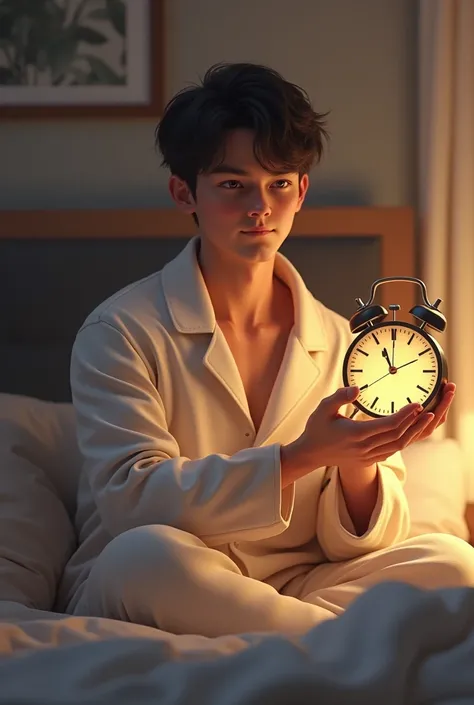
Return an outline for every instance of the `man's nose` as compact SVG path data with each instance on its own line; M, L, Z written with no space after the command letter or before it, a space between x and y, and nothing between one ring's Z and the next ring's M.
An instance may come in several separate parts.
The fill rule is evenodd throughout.
M257 194L252 200L248 210L248 216L253 218L258 217L265 217L269 216L271 212L271 208L267 198L265 198L263 194Z

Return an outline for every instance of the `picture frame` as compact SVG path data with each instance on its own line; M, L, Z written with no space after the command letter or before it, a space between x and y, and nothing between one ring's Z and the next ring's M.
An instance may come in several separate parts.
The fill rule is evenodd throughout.
M159 118L163 108L164 56L164 0L0 0L0 120L107 118Z

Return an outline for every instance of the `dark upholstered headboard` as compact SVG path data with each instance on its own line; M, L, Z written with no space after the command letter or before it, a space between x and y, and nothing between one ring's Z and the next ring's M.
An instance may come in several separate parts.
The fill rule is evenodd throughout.
M54 401L70 401L69 364L71 347L77 330L89 312L105 298L127 284L158 270L180 251L194 232L193 222L175 210L32 211L0 211L0 392L30 395ZM292 233L281 250L296 265L313 294L331 308L348 317L355 311L355 296L368 300L371 283L380 276L414 275L414 229L412 212L406 208L341 208L304 209L296 217ZM380 288L382 303L397 302L406 310L412 305L415 292L411 285L391 285Z

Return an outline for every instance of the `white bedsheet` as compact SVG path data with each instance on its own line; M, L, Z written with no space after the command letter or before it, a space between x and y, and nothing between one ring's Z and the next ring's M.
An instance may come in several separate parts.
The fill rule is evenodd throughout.
M465 705L474 703L474 590L464 588L427 592L402 584L386 583L375 587L356 601L342 617L323 624L299 638L254 634L211 639L192 636L174 636L154 629L106 620L66 617L0 602L0 705L232 705L327 705L351 704L358 705Z

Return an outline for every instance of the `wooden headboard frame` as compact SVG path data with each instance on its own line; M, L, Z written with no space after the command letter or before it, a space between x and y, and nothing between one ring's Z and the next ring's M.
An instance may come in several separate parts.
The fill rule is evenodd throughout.
M57 238L132 238L136 237L167 238L189 236L194 233L194 225L189 217L172 208L167 209L57 210L5 211L0 213L0 238L52 239ZM304 208L295 218L292 235L306 237L374 237L380 239L380 276L415 276L415 236L413 211L407 207L331 207L327 208ZM380 287L380 300L385 306L394 301L394 292L403 312L407 312L413 305L417 294L415 286L404 284ZM370 292L353 292L366 301Z

